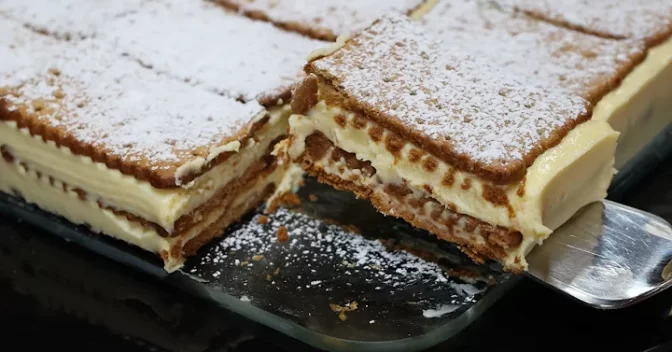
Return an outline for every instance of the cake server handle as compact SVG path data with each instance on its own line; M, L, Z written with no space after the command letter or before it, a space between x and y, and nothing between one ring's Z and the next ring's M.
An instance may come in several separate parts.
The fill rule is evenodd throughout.
M672 227L668 222L653 214L610 201L605 200L587 205L556 231L541 245L532 250L527 257L528 265L528 275L590 306L602 309L611 309L622 308L643 300L672 286Z

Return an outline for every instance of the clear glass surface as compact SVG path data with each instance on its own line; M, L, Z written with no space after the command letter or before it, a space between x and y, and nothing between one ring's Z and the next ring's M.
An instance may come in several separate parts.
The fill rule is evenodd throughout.
M18 216L43 229L164 281L177 288L321 349L336 351L403 351L418 350L440 343L459 332L501 297L519 279L501 271L498 264L475 265L455 247L398 220L378 214L368 203L309 180L300 193L302 206L292 211L284 209L260 221L261 209L230 228L224 238L204 247L178 272L167 275L157 257L105 236L93 234L82 226L77 226L7 195L0 194L0 211ZM277 234L280 226L288 228L288 241L280 241Z

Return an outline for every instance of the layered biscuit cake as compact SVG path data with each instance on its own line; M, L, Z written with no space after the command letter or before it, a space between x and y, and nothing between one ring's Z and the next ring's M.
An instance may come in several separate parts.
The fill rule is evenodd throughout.
M227 7L253 18L269 21L281 27L301 33L319 39L334 41L338 36L356 32L365 28L380 16L390 12L409 14L413 12L421 11L435 0L318 0L214 0Z
M609 92L596 106L593 119L607 120L621 135L616 155L616 166L621 167L637 153L662 130L672 124L672 43L672 2L665 0L612 0L596 1L574 0L564 1L510 0L499 0L503 7L511 6L515 9L534 18L578 31L619 41L637 41L646 47L646 57L621 83L618 87Z
M59 41L23 28L36 17L21 18L16 12L13 21L1 21L3 50L9 53L0 65L1 89L0 138L3 154L0 189L19 196L65 218L161 255L169 272L179 268L184 259L270 196L277 187L283 185L290 165L280 165L271 154L275 142L287 134L289 109L286 105L292 84L303 75L300 68L305 57L319 43L296 34L284 32L269 24L227 14L221 7L199 2L163 1L147 3L99 23L90 38L71 35L69 41ZM78 32L75 27L68 27L69 19L60 18L55 22L49 21L42 32L58 38ZM76 12L68 14L73 22L75 17L87 15Z
M435 35L419 22L413 22L402 16L388 15L377 21L364 31L325 50L317 51L306 66L307 78L297 87L292 105L295 115L290 118L291 137L285 144L287 155L301 164L308 173L337 188L349 190L370 201L380 212L399 217L444 239L456 243L478 263L488 258L500 261L510 271L526 270L525 255L584 205L603 198L613 175L614 152L618 135L606 122L591 120L592 102L574 89L549 83L547 75L525 75L504 65ZM626 59L611 61L615 73L630 65Z

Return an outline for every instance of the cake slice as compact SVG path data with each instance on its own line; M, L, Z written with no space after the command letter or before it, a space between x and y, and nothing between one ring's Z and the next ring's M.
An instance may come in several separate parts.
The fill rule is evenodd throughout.
M290 138L283 146L288 158L300 163L308 173L337 188L353 191L357 196L368 199L380 212L401 218L458 245L478 263L492 258L514 272L526 269L525 255L584 205L602 199L613 175L614 151L618 134L605 121L589 121L592 107L591 102L570 89L556 86L534 76L524 76L447 41L440 40L419 23L415 23L402 16L384 16L362 32L328 51L317 51L305 68L308 76L296 89L292 107L295 114L290 119Z
M133 60L119 56L109 47L85 40L75 44L55 41L25 29L19 24L3 21L0 28L4 35L0 42L4 54L0 69L0 148L3 157L0 161L0 190L18 196L74 223L88 225L93 231L103 233L160 255L168 272L179 268L185 259L210 240L220 235L227 226L264 201L281 181L287 166L279 165L270 153L275 142L287 133L287 121L280 116L269 114L257 101L243 102L206 91L152 72Z
M270 21L278 26L323 40L334 41L339 36L359 31L365 28L380 16L389 12L395 12L407 14L416 11L423 11L433 0L323 0L319 1L309 0L214 0L229 8L240 12L252 18Z
M646 47L646 58L625 78L596 104L593 119L608 121L621 134L616 154L616 167L621 168L636 155L657 135L672 123L672 89L669 84L672 80L672 2L665 0L656 0L554 1L502 0L498 2L504 7L513 5L516 9L535 18L582 32L606 38L612 38L616 41L635 41Z

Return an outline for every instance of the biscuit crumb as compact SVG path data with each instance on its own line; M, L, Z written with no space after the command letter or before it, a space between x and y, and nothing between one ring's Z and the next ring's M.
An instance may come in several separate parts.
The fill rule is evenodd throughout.
M314 202L318 200L318 197L314 194L310 193L312 194L309 194L309 197L310 201Z
M301 201L297 195L291 192L287 192L279 196L271 202L273 204L269 204L266 210L266 214L272 214L276 212L279 208L284 207L289 208L293 208L297 207L301 205Z
M264 256L262 255L256 255L252 257L252 260L256 262L260 261L264 259Z
M352 301L354 302L349 303L344 306L342 306L335 304L329 304L330 307L333 312L338 313L338 316L341 321L343 321L347 320L347 317L346 312L350 312L355 310L358 308L358 304L356 301Z
M258 224L267 224L269 220L270 219L267 216L263 215L260 216L259 216L257 220Z
M277 241L281 243L284 243L288 241L289 240L289 236L287 228L284 226L280 226L277 231Z

